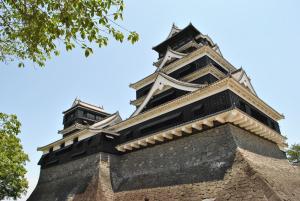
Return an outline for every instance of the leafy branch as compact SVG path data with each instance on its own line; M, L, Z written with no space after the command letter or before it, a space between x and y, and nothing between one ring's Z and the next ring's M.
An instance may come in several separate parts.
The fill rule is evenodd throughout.
M110 37L120 42L124 42L125 38L133 44L139 39L139 35L135 31L131 31L116 22L123 20L124 0L18 0L0 0L0 61L4 62L19 61L19 68L24 66L23 61L30 60L42 67L45 65L46 60L51 58L52 55L59 55L59 51L57 48L57 42L62 40L67 51L71 50L77 46L83 48L85 56L88 56L94 52L88 44L95 43L100 47L106 46Z

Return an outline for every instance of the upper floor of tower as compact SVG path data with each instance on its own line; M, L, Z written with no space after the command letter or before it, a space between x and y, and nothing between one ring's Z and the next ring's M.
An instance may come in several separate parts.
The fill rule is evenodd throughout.
M60 131L59 132L59 133L64 135L65 136L70 134L90 125L91 125L104 119L111 115L111 114L108 113L104 111L103 107L93 105L82 101L76 98L70 108L63 112L64 115L63 120L64 129Z
M190 23L189 25L182 29L179 29L174 23L166 39L162 42L152 48L154 50L158 53L158 60L162 59L168 52L168 50L172 50L179 53L183 54L187 54L192 52L200 47L205 46L209 46L219 53L221 56L221 52L217 44L215 44L209 36L203 34Z

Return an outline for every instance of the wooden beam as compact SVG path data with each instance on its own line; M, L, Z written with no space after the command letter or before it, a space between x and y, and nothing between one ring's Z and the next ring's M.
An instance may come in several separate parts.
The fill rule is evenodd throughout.
M182 136L182 132L179 130L174 130L170 132L173 133L171 134L178 136Z
M124 145L124 149L131 150L132 150L132 147L128 145Z
M225 116L226 121L231 122L233 122L237 120L238 119L240 119L240 116L238 112L236 111L230 111L226 117Z
M156 140L162 142L164 141L163 137L159 136L154 136L154 140Z
M257 123L253 123L253 124L246 127L244 128L251 131L253 129L257 127Z
M218 117L215 117L215 120L221 123L225 123L226 121L224 120L226 119L220 116L216 116Z
M185 127L181 128L182 131L186 133L191 134L192 132L192 128L190 127Z
M266 132L267 132L265 128L263 128L262 131L257 132L257 134L258 134L265 137L266 136Z
M241 118L233 122L235 124L240 124L246 121L247 120L243 115Z
M155 144L155 140L152 138L148 138L147 137L146 142L151 144Z
M263 129L259 124L256 128L252 129L250 129L250 131L255 133L261 131Z
M117 146L117 150L122 152L126 152L126 148L125 150L122 146L118 147Z
M138 144L142 146L147 146L147 142L144 140L140 140L139 139Z
M252 123L251 121L247 119L245 122L239 124L240 126L244 128L245 127L252 125L253 121Z
M193 125L192 123L192 128L193 128L197 130L202 130L202 125L198 123L194 123Z
M130 146L136 148L140 148L140 146L135 142L134 142L130 144Z
M168 133L164 133L163 136L165 138L169 139L173 139L173 136L172 135Z
M203 124L210 127L213 127L213 121L209 120L205 120L204 119Z

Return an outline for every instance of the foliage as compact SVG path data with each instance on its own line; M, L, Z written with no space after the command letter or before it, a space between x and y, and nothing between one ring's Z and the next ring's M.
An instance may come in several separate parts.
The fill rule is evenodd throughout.
M67 50L71 50L77 45L83 48L85 56L89 56L93 51L87 44L93 42L97 43L99 47L106 46L108 42L108 36L112 36L117 41L123 42L126 33L128 42L134 43L140 38L136 32L128 30L116 23L119 20L123 20L123 16L124 4L123 0L0 0L0 61L4 62L8 62L16 60L20 62L18 67L24 67L23 61L28 59L36 63L40 66L44 66L47 59L51 58L52 55L60 55L56 45L61 41Z
M292 162L296 162L296 163L300 162L300 144L293 144L287 152L287 156L289 161Z
M22 144L21 146L20 140L17 136L20 132L20 128L21 124L17 119L16 115L8 115L0 112L0 200L7 198L13 198L15 199L21 196L25 192L28 187L28 183L25 177L26 171L25 166L25 162L29 160L27 155L23 151Z

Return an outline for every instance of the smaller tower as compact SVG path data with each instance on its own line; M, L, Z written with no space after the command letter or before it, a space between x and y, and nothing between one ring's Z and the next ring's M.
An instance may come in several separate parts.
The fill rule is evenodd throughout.
M64 114L63 121L64 129L59 131L58 133L63 135L63 137L65 137L77 131L87 127L97 122L98 122L111 115L111 114L108 113L104 111L103 107L96 106L82 101L77 98L73 101L72 107L62 113Z

